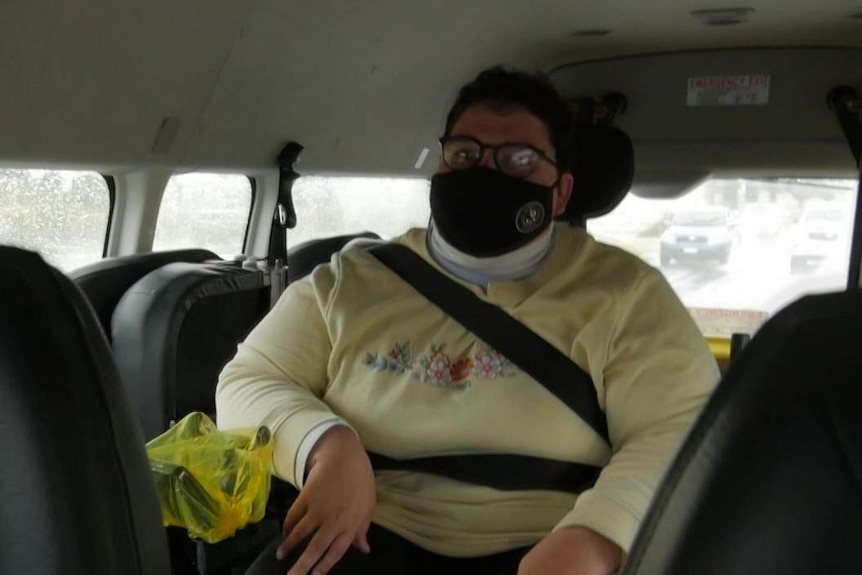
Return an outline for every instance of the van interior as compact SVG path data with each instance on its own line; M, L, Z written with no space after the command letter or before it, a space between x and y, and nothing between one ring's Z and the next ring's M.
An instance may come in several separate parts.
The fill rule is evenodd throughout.
M662 271L706 337L725 377L670 469L622 574L849 572L858 568L853 545L862 535L862 430L859 426L862 234L859 161L862 156L862 2L839 0L605 2L484 0L466 2L211 0L92 1L4 0L0 5L0 186L0 440L7 458L0 467L0 574L102 573L231 575L241 573L268 540L278 534L292 487L274 480L266 519L217 544L205 543L174 527L163 529L144 445L191 412L215 413L213 392L220 370L285 288L357 238L387 240L429 223L429 178L437 171L445 117L459 87L491 65L542 72L570 104L577 125L573 204L555 225L581 226L600 241L625 249Z

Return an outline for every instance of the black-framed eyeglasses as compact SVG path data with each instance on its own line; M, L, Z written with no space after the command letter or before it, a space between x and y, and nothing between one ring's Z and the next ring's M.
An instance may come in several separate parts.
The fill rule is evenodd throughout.
M494 164L499 171L507 175L519 178L526 178L533 174L542 161L546 161L557 167L555 159L536 147L521 143L505 143L497 145L491 145L485 144L469 136L446 136L440 139L443 161L451 170L460 170L474 167L480 163L486 150L493 150Z

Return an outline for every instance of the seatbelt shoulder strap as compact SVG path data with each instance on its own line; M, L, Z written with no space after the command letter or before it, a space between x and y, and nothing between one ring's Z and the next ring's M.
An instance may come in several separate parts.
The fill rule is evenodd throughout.
M589 375L572 360L540 336L500 308L482 300L469 290L447 277L406 246L392 243L370 247L367 251L426 298L527 373L572 410L609 444L609 439L605 415L599 405L595 387Z

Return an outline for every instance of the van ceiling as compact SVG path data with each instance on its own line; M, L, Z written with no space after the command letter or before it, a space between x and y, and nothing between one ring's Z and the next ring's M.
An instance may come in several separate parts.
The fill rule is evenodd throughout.
M726 6L686 0L578 2L571 0L378 1L192 0L2 0L0 8L0 162L9 165L74 165L116 171L153 164L181 169L268 170L283 144L292 139L305 145L300 172L426 174L429 166L417 171L413 165L423 147L434 148L456 88L484 67L498 62L549 71L567 63L624 55L693 49L747 46L862 46L862 19L850 15L862 12L862 4L836 0L756 0L742 4L755 10L742 25L705 27L689 11ZM605 36L577 36L576 31L610 29Z

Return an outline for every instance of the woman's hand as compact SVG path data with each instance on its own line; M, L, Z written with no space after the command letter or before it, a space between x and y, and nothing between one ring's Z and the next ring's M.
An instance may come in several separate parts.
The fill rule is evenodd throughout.
M364 553L371 552L366 538L376 501L375 481L372 468L365 450L352 430L343 426L336 426L327 431L317 443L309 456L307 479L302 490L286 516L283 529L287 537L278 549L277 556L281 559L308 539L307 547L290 570L288 575L324 575L337 563L352 544Z
M519 566L518 575L609 575L615 572L620 566L622 555L620 547L608 539L585 527L575 526L560 529L548 535L524 556Z

